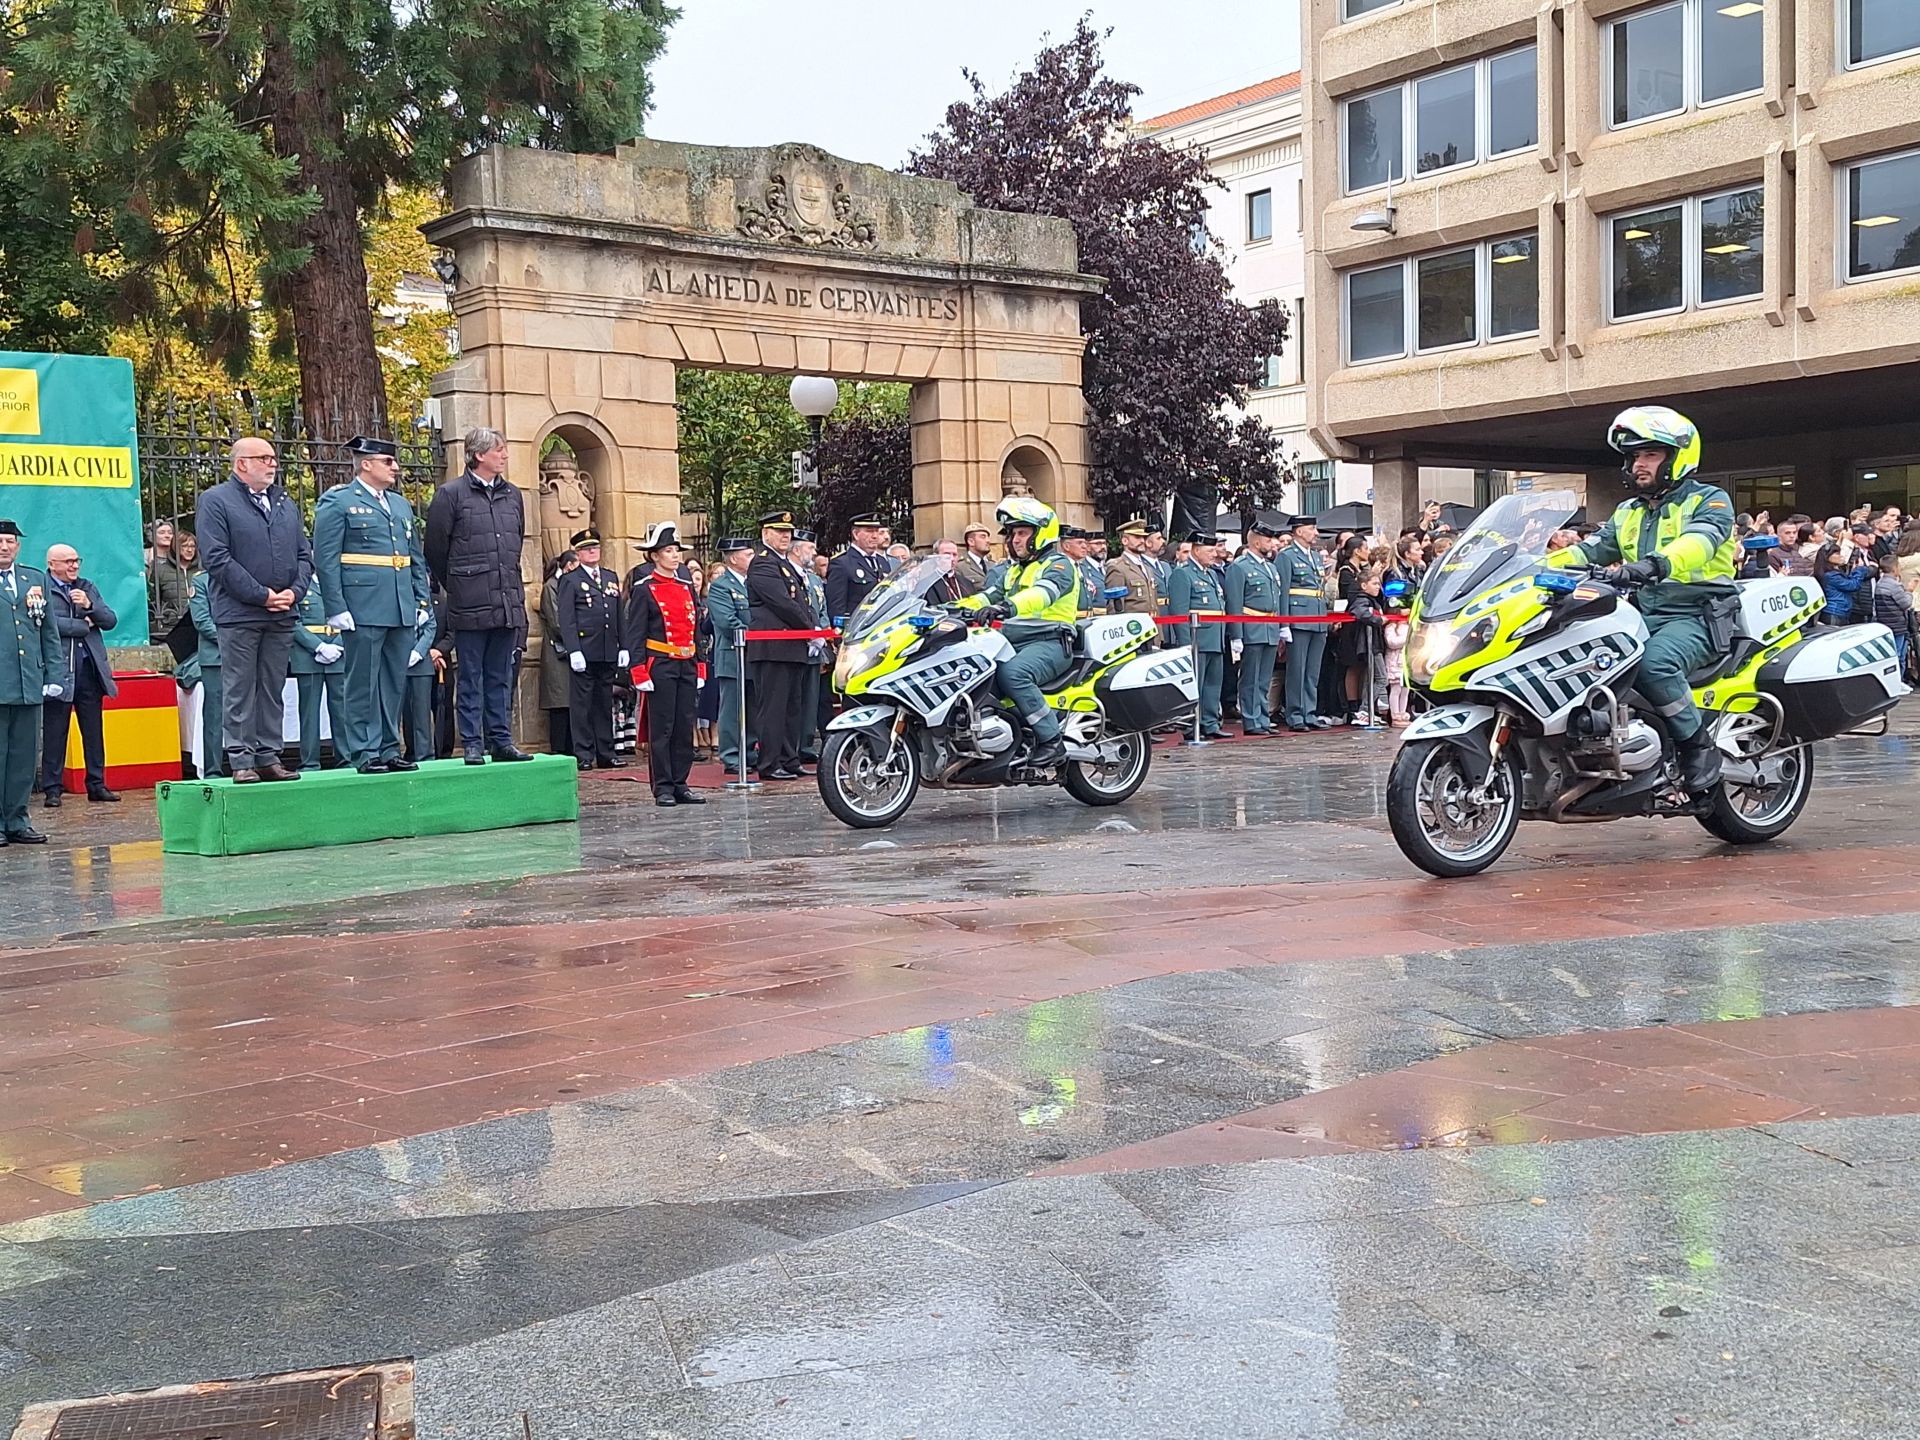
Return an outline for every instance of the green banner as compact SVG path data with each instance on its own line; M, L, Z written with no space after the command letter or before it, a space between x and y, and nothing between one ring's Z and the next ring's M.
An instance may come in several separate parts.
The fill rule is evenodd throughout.
M14 520L23 532L22 562L41 568L49 545L69 544L82 555L81 574L97 585L120 622L107 638L113 645L145 645L149 626L139 482L133 373L130 361L117 358L0 351L0 516Z

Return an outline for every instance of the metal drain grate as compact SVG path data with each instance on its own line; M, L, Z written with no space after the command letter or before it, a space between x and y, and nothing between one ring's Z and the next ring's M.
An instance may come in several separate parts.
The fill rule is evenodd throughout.
M165 1389L33 1406L23 1416L14 1440L412 1440L412 1364L386 1363L378 1366L169 1387Z

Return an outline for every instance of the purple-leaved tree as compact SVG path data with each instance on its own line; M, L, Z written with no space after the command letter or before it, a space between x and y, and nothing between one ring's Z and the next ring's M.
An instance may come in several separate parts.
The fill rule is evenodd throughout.
M1088 405L1094 503L1109 521L1158 509L1172 491L1218 490L1236 510L1277 504L1286 468L1269 427L1237 410L1237 402L1287 340L1287 313L1271 301L1248 307L1236 300L1206 228L1208 171L1198 154L1167 147L1131 127L1131 105L1139 89L1103 74L1100 33L1083 16L1071 38L1045 48L1005 92L990 96L976 74L965 72L973 97L948 107L943 125L909 161L910 171L954 182L984 207L1065 217L1078 235L1082 271L1106 278L1104 294L1082 302L1083 389Z

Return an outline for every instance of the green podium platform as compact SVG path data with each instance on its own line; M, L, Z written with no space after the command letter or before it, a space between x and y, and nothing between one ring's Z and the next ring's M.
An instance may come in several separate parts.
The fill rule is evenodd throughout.
M221 856L573 821L579 818L578 769L572 757L542 755L529 762L469 766L458 760L426 762L414 773L364 776L351 769L305 772L299 781L236 786L229 780L166 782L156 788L163 852Z

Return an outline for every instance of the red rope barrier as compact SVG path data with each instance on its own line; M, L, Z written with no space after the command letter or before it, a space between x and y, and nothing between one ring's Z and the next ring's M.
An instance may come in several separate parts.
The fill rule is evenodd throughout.
M1328 613L1312 615L1280 616L1205 612L1197 623L1204 624L1225 623L1270 624L1323 624L1334 625L1352 622L1353 616L1343 613ZM805 630L747 630L744 637L747 642L791 640L838 639L841 633L838 629L825 628ZM1154 616L1155 624L1163 626L1196 624L1192 615Z

